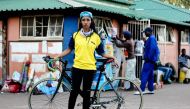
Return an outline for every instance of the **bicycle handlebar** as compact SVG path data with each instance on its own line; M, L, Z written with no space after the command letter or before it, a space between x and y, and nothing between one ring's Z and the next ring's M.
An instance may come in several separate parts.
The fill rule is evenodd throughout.
M66 69L66 66L68 62L66 61L62 61L62 59L60 58L55 59L50 57L51 56L47 56L43 57L43 59L47 64L48 69L53 72L57 71L55 70L59 68L58 67L54 65L56 61L58 61L62 63L65 69Z
M112 58L99 58L98 57L97 62L101 62L105 65L106 64L114 62L114 59Z
M64 67L65 71L70 71L70 69L67 69L66 66L68 62L69 61L64 61L60 58L55 59L50 57L51 56L44 56L43 59L47 64L48 69L53 72L55 72L58 68L55 64L56 61L58 61L62 63L63 65L63 69ZM97 60L98 62L102 62L103 63L102 66L104 66L106 64L111 63L115 60L111 58L98 58Z

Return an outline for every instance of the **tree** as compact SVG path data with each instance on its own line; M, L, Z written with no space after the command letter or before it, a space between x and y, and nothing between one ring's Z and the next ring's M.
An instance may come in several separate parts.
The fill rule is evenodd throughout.
M190 0L161 0L161 1L174 5L184 8L190 9Z

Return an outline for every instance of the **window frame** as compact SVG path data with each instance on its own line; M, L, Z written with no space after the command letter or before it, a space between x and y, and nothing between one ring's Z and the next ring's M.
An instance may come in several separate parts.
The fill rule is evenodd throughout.
M166 39L168 39L167 36L168 36L166 31L167 31L166 27L167 28L166 24L150 24L151 28L153 28L153 34L154 34L156 38L158 43L171 43Z
M20 19L20 40L31 39L31 40L34 39L40 39L38 40L43 39L55 39L55 40L59 39L63 39L63 32L64 16L62 15L36 15L34 16L21 16ZM36 26L36 17L42 17L42 20L44 16L45 17L48 16L47 32L45 37L44 35L43 37L43 30L44 30L43 28L45 27L47 27L42 24L42 26ZM56 17L56 21L54 25L55 28L54 33L54 34L56 33L56 29L59 27L61 28L60 35L61 36L49 35L48 34L49 30L50 32L50 21L52 17ZM28 18L27 20L27 24L26 26L23 26L23 19L24 17L29 18L32 17L33 19L33 27L32 25L33 29L33 34L32 36L28 36L28 28L30 27L28 24ZM36 32L36 28L39 27L41 27L42 29L42 34L41 36L37 36L35 30ZM60 16L62 19L61 25L57 25L57 21ZM24 27L27 29L26 33L27 35L25 36L21 35L24 33L22 33L23 31L23 27ZM43 19L42 22L43 24Z
M112 20L110 18L106 17L95 16L94 19L98 19L102 20L101 23L101 27L98 26L100 25L97 26L95 21L95 27L98 33L104 26L105 23L105 26L108 26L106 24L106 21L110 21L110 24L108 25L112 27L107 27L106 28L106 30L108 33L108 35L110 30L110 33L113 28Z
M190 42L190 30L189 29L185 29L180 31L181 36L181 43L184 44L189 44ZM187 35L186 38L187 38L184 42L182 39L183 39L182 34L183 36L182 32L185 32L183 33L187 32L186 35Z
M174 30L171 26L167 26L166 29L166 42L168 42L175 43L176 41L176 37L174 31Z

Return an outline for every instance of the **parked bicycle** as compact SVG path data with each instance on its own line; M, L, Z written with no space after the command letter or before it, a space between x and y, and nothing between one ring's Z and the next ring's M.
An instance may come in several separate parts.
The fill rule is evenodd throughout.
M97 61L102 63L102 65L100 65L98 69L100 72L98 78L98 79L95 90L91 91L93 92L91 99L91 108L94 109L103 109L101 108L108 109L142 109L143 102L142 93L138 85L134 82L121 77L110 79L105 71L105 65L109 63L113 62L113 59L98 59ZM68 75L67 71L68 71L72 70L67 68L67 61L63 61L61 58L57 60L52 59L48 56L42 58L44 59L44 60L47 64L48 68L52 71L58 70L62 71L60 76L59 79L51 78L41 80L34 85L29 95L28 102L29 109L66 109L68 108L68 104L69 94L70 94L72 81L70 76ZM80 97L78 97L77 101L79 101L76 106L76 109L78 109L82 108L81 103L82 105L82 99L80 98L83 96L82 89L80 92ZM124 88L124 86L125 82L129 82L130 84L133 88L133 90L128 90ZM61 68L56 65L54 65L55 61L59 61L62 66ZM102 77L105 77L105 81L100 87L100 81ZM140 95L133 95L134 91L139 91ZM109 87L109 90L105 90L104 87Z

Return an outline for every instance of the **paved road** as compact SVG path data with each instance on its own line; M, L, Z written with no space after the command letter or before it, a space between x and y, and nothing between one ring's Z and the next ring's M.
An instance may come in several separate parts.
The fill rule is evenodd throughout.
M143 109L190 109L190 84L180 84L174 83L170 85L163 85L165 86L161 89L156 90L154 95L144 95L144 104ZM28 94L24 93L15 94L5 93L1 93L0 96L0 109L28 109L27 102L27 100Z
M144 98L144 109L190 109L190 84L174 84L170 85L165 85L164 88L155 91L157 92L153 95L145 95Z

